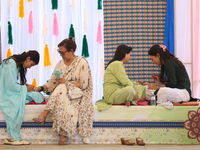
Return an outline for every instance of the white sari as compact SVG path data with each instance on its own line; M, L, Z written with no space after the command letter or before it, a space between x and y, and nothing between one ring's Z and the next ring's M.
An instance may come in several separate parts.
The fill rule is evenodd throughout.
M61 73L61 78L66 78L64 79L68 81L64 84L59 84L56 76L52 74L50 80L44 85L46 88L46 92L52 92L52 93L45 109L46 110L50 110L49 116L53 121L53 130L59 135L63 135L68 137L72 136L77 133L81 136L87 137L91 135L92 131L93 121L92 123L93 116L92 93L92 80L90 68L88 63L84 57L79 56L74 59L70 66L66 66L62 60L57 63L55 70L61 70L62 74ZM81 88L78 88L70 82L78 82L81 84ZM78 129L77 126L77 122L79 122Z

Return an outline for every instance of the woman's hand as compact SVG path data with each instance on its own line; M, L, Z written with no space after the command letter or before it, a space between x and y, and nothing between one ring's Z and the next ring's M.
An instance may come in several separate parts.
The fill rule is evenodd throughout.
M148 86L149 89L157 90L157 85L153 83L149 83Z
M66 80L63 78L59 78L57 79L60 84L62 84L66 83Z
M25 85L27 86L27 91L29 92L34 91L34 86L29 84Z
M80 88L81 86L82 85L78 82L69 82L75 85L76 87Z
M155 75L152 75L153 80L158 84L162 84L161 83L159 79L159 76Z
M142 85L148 85L150 83L146 82L143 82Z
M42 92L40 91L46 92L46 86L40 86L36 88L33 90L36 92Z
M42 90L40 89L42 88L38 87L33 90L36 92L40 92Z
M135 85L148 85L150 83L146 82L142 82L138 84L138 83Z

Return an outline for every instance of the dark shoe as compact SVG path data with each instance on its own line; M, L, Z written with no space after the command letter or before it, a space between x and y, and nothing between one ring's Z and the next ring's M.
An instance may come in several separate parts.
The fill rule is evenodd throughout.
M124 145L134 145L136 143L132 140L134 139L128 138L121 138L121 144Z
M138 138L137 136L136 141L139 146L144 146L145 144L143 141L143 139L139 137Z

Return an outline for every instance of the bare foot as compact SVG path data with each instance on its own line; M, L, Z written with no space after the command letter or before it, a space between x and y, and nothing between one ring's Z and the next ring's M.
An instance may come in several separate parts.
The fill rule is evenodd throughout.
M137 92L133 100L133 101L138 100L138 96L139 98L138 94Z
M60 139L58 143L58 145L66 145L67 144L66 137L62 135L60 135Z
M125 104L128 108L130 105L130 101L126 101Z
M142 102L143 101L147 98L145 97L141 97L138 101Z

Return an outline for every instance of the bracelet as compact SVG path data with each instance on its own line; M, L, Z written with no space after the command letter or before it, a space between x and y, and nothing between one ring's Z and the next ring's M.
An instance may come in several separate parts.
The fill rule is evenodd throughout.
M159 89L161 85L162 84L158 84L157 87L157 89Z
M42 86L40 86L41 90L39 91L43 91L44 89L44 87Z

